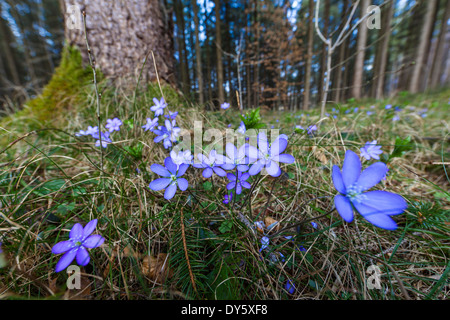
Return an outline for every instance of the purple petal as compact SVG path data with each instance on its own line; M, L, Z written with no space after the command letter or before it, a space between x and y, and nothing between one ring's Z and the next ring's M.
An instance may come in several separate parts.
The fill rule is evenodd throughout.
M281 173L281 170L279 166L276 162L272 161L270 161L266 166L265 168L268 174L274 177L278 177Z
M236 181L236 177L235 175L231 173L227 173L227 178L231 181Z
M234 144L228 143L226 146L226 153L229 158L233 161L236 159L238 152L236 146Z
M248 170L249 168L248 166L243 164L238 164L240 165L237 165L236 169L240 172L244 172Z
M267 137L264 131L263 131L259 133L257 137L258 139L258 144L259 150L263 155L268 154L269 145Z
M100 235L91 235L84 241L82 245L85 247L90 248L95 248L101 245L105 240L105 238Z
M341 193L342 194L346 194L346 190L342 176L341 172L338 166L336 165L334 165L332 169L332 177L333 183L337 191Z
M408 206L406 201L402 196L390 192L377 190L378 191L370 191L363 194L365 197L363 204L368 207L372 208L372 211L388 215L395 215L400 214L406 210Z
M56 244L52 247L52 253L55 254L60 254L65 252L71 249L74 243L73 242L69 240L70 241L62 241Z
M238 183L235 188L236 192L236 194L241 194L242 190L242 185L239 183Z
M213 166L213 171L219 176L223 177L226 176L226 172L221 168L217 166L215 166L214 168Z
M210 178L212 175L213 174L213 170L209 167L207 167L202 173L203 177L206 178Z
M173 163L173 161L171 157L169 156L164 160L164 164L167 169L171 174L175 175L177 172L177 165Z
M171 184L166 190L164 194L164 198L167 200L170 200L174 196L177 189L176 184Z
M246 152L249 159L250 164L251 163L257 160L259 156L259 152L257 148L249 145Z
M76 223L72 228L69 235L71 239L78 238L82 238L83 234L83 228L81 224L80 223Z
M355 183L358 179L360 175L361 171L361 162L357 154L351 150L347 150L344 161L342 171L342 175L344 183L347 189Z
M226 187L228 190L234 189L236 185L236 183L237 182L233 181L229 183L228 183Z
M387 168L386 164L385 164L381 162L378 162L371 165L364 170L361 174L357 181L357 186L362 189L361 190L361 191L365 191L371 188L377 184L386 176Z
M160 178L150 182L149 187L151 189L154 191L158 191L164 189L168 186L171 181L171 179L165 178Z
M273 160L277 162L286 163L290 164L295 162L295 158L291 155L287 154L282 154L272 157L272 161Z
M355 201L354 205L357 211L368 221L374 225L381 228L389 230L395 230L397 227L395 221L386 214L382 213L378 210L368 206L362 203L356 203Z
M170 173L166 168L159 164L152 164L150 168L152 172L153 172L163 177L169 177L170 175Z
M179 178L177 181L179 189L182 191L183 191L187 190L188 186L188 182L187 180L183 178Z
M243 187L249 189L251 188L251 184L249 182L245 181L241 181L242 188Z
M335 205L338 212L341 216L346 222L352 222L353 220L353 208L351 203L349 199L341 195L336 195L334 199Z
M260 172L264 166L264 165L260 160L251 166L248 172L252 176L257 174L260 173Z
M84 226L83 234L83 238L85 238L89 236L95 229L98 221L99 220L95 219L86 224L85 228Z
M275 140L270 147L270 154L273 156L281 154L286 148L288 143L288 141L284 139L280 138L279 138Z
M85 266L89 263L90 259L88 251L83 247L79 247L78 251L76 255L76 259L77 263L81 266Z
M59 272L67 268L71 263L74 259L77 254L78 249L79 250L78 246L77 248L73 248L73 249L65 253L61 258L56 265L55 272Z
M189 164L181 164L178 169L177 176L178 177L180 177L185 174L185 173L189 166Z

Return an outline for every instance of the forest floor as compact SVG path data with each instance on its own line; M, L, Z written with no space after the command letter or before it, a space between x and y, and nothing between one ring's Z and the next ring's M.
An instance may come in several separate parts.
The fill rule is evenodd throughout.
M380 101L355 101L327 107L327 117L312 134L294 128L299 125L306 129L319 121L319 110L304 112L261 112L261 120L255 113L251 120L268 128L272 127L289 136L286 152L295 156L295 163L281 166L284 173L279 177L251 176L248 181L254 186L250 197L247 188L228 205L222 203L228 179L214 175L212 179L203 178L199 169L189 168L184 176L189 182L189 190L177 194L168 202L162 192L149 190L149 183L158 177L149 168L154 163L162 164L170 151L153 141L155 135L142 129L155 97L161 98L161 91L158 85L130 92L101 82L101 123L118 116L123 122L120 131L111 133L112 143L100 151L92 138L74 135L88 126L97 126L96 101L91 83L74 97L66 96L72 107L44 117L47 122L38 120L39 116L27 108L0 121L0 243L0 299L250 299L323 299L342 300L365 299L448 299L450 290L448 275L450 271L450 234L449 229L450 193L449 90L417 95L402 93L397 97ZM382 147L381 161L388 165L389 175L373 189L398 193L406 199L409 207L404 213L393 217L399 227L395 231L384 230L371 224L356 212L354 222L346 223L334 209L333 197L337 194L331 178L332 165L342 167L345 151L352 150L358 154L361 147L374 140ZM90 250L91 263L81 269L81 289L68 289L68 272L54 272L60 255L52 254L51 248L58 242L69 239L69 232L75 223L85 224L95 218L99 220L95 232L107 239L100 247ZM237 129L240 123L237 106L221 111L205 111L191 104L167 86L162 89L169 111L178 111L177 126L191 130L196 119L203 122L203 128ZM264 235L271 241L261 250ZM363 169L375 162L363 160ZM254 222L263 221L256 229Z

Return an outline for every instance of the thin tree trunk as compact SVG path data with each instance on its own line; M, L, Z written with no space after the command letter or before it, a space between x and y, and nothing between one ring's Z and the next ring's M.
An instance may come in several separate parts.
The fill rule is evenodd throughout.
M427 51L427 46L429 42L429 38L432 27L433 21L433 16L436 4L436 1L428 1L427 6L425 20L422 28L420 40L419 45L416 52L416 56L415 63L409 87L409 91L412 93L416 93L419 91L420 79L421 74L423 71L424 62Z
M318 96L321 97L323 96L323 92L325 77L325 73L327 69L326 67L327 63L327 45L323 42L322 48L321 61L320 65L319 78L318 92ZM327 40L328 36L328 33L330 17L330 1L324 1L325 8L324 9L324 22L323 35Z
M314 5L314 0L309 0L309 17L308 21L307 50L307 57L306 64L304 92L303 110L307 110L309 108L310 100L310 93L311 71L313 51L313 39L314 35L313 31L314 25L313 27Z
M365 23L361 23L358 29L357 52L355 64L355 68L352 91L352 96L357 99L361 98L364 69L365 47L367 40L367 35L368 29ZM362 17L366 14L369 3L369 0L361 0L361 10L360 17Z
M203 84L203 79L201 59L201 52L199 34L199 27L198 8L196 0L191 0L192 5L193 9L193 15L195 26L195 41L196 61L197 77L198 85L198 89L199 101L200 105L204 105Z
M391 31L390 29L392 18L394 6L393 4L388 4L388 7L385 12L382 19L382 30L385 30L385 34L379 45L380 47L379 55L380 55L378 62L379 62L378 70L376 71L378 77L376 83L376 88L375 95L376 99L381 99L383 95L385 79L385 73L387 64L388 56L389 44Z
M445 11L442 18L440 32L436 48L436 52L435 57L433 61L430 77L429 84L431 88L435 88L440 85L440 75L442 74L442 70L445 65L446 56L445 51L446 38L448 31L448 26L447 22L450 18L450 1L447 1Z
M224 87L223 70L223 66L221 46L222 46L221 39L221 29L220 6L220 0L215 0L215 4L216 26L216 49L217 77L218 95L219 105L223 103L225 98L224 95Z

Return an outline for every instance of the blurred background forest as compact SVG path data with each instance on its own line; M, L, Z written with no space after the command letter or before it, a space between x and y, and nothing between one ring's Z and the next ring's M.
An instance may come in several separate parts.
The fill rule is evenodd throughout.
M236 106L238 90L243 108L259 107L280 110L299 110L317 106L322 99L327 72L327 46L319 37L316 28L328 39L335 43L353 11L353 16L349 24L349 36L332 52L330 84L327 101L337 103L353 98L379 98L392 96L402 91L419 92L436 89L448 85L450 77L450 31L449 27L450 0L416 1L397 0L393 1L368 0L356 1L343 0L321 1L316 25L315 12L317 1L309 0L251 1L189 0L170 0L158 1L134 0L121 7L141 3L157 4L167 28L165 33L153 30L152 37L160 37L167 47L156 54L164 61L168 61L166 68L161 67L162 78L175 83L185 96L209 109L218 109L220 104L226 101ZM76 42L67 29L64 17L71 0L0 0L0 102L4 112L15 110L21 103L39 94L52 75L60 61L65 41ZM350 30L367 12L369 5L381 6L379 28L369 28L365 22ZM136 62L136 70L142 63L146 53L122 45L117 52L110 51L118 61L126 61L117 56L126 51L139 52L131 58ZM122 1L96 1L104 16L119 14L119 10L106 10ZM150 19L136 19L127 32L143 39L135 29L139 27L143 34L147 33L145 23ZM111 35L105 33L96 39L94 30L92 39L95 55ZM95 14L88 10L87 19L97 20ZM144 49L158 50L157 44ZM104 62L99 64L108 72ZM117 62L111 69L117 69ZM149 17L156 16L150 12Z

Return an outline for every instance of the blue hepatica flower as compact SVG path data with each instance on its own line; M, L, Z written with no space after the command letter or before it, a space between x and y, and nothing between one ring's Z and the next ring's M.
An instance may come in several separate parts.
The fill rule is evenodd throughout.
M241 121L239 128L237 130L239 133L244 134L245 134L246 130L246 127L243 121Z
M143 126L141 127L146 131L151 131L155 129L158 125L158 118L155 117L153 120L151 118L147 118L147 123Z
M116 118L112 119L107 119L107 123L105 126L106 130L107 128L109 132L118 131L120 131L120 126L122 125L122 121L120 119Z
M75 258L79 266L85 266L90 262L90 257L87 249L90 249L98 247L106 240L100 235L91 235L95 229L97 224L97 218L87 223L84 228L78 223L74 225L69 234L69 240L60 242L54 245L52 249L52 254L58 254L65 253L57 263L55 271L59 272L67 268Z
M230 106L230 104L226 102L225 102L221 104L221 109L225 110L229 108Z
M169 111L169 115L165 115L165 119L166 118L173 120L177 117L178 113L179 112L173 112Z
M407 204L403 197L396 194L384 191L365 191L371 188L377 184L386 176L387 170L386 163L378 162L371 165L361 172L361 161L357 154L348 149L345 156L342 172L338 166L334 165L332 171L332 177L335 188L340 194L335 196L335 205L338 212L345 221L352 222L354 217L353 210L355 209L368 221L378 227L389 230L395 230L397 227L395 221L389 216L401 214L407 208Z
M270 240L268 237L264 236L263 238L262 236L261 242L262 246L259 251L261 252L261 251L265 249L269 246Z
M237 171L237 177L235 174L229 173L227 174L227 178L231 181L226 186L228 190L235 190L236 194L241 194L242 190L242 188L245 188L250 189L251 186L249 182L245 181L251 176L248 173L244 173Z
M295 291L295 287L293 283L288 279L285 285L285 289L291 294L293 294Z
M171 121L166 119L165 122L165 126L162 126L157 129L153 131L157 136L154 140L155 143L160 143L158 142L163 141L164 146L166 149L170 147L171 147L173 142L176 142L181 130L180 128L175 126L177 121L173 120Z
M233 194L232 191L229 195L226 194L225 196L224 194L224 198L223 202L224 204L228 204L232 199L233 198Z
M385 109L388 110L392 108L392 106L393 105L389 104L385 106Z
M264 167L267 173L273 177L277 177L281 174L281 170L279 166L279 162L286 163L293 163L296 159L291 155L281 153L287 148L288 141L282 137L277 137L270 145L266 135L263 131L258 134L258 144L259 150L252 146L249 146L248 151L250 162L256 161L251 167L249 171L249 175L255 175L259 173Z
M188 187L188 181L181 177L185 173L189 166L188 164L181 164L177 169L177 165L173 163L172 159L169 155L164 162L164 166L157 164L153 164L151 167L151 171L161 176L163 178L159 178L153 181L149 184L149 188L153 190L153 191L157 191L165 189L164 197L167 201L174 197L178 185L179 190L185 191Z
M384 152L381 150L381 146L378 146L377 144L377 140L375 140L371 142L367 142L364 147L360 148L361 154L366 160L370 160L372 158L378 160L380 159L379 155Z
M98 133L98 127L96 126L94 127L90 126L89 125L86 131L81 130L77 133L74 135L78 136L82 136L89 135L93 136L93 135Z
M178 153L174 150L173 149L170 153L170 157L172 158L173 163L177 165L177 167L178 169L181 164L186 164L190 165L192 163L193 157L190 151L188 150L183 151L179 151Z
M211 150L208 157L202 154L198 154L197 157L200 163L195 163L192 165L196 168L204 168L203 172L202 174L204 178L209 178L212 176L213 172L222 177L226 176L226 171L225 173L224 169L220 167L225 164L225 157L217 153L216 150Z
M309 135L313 134L314 131L317 131L317 126L315 125L311 125L310 127L309 125L307 132Z
M108 144L112 143L112 141L110 138L110 132L101 132L101 144L103 148L106 148ZM93 138L97 140L95 144L96 148L100 146L100 137L97 131L96 133L92 135Z
M240 172L244 172L249 169L248 164L249 164L248 151L249 146L247 143L242 145L238 150L235 145L231 143L227 143L226 148L226 157L223 158L224 163L222 166L223 169L228 170L232 170L235 168Z
M155 116L158 116L163 115L164 111L164 107L165 109L167 106L166 101L165 103L163 96L159 101L155 98L153 98L154 106L151 107L150 110L155 112Z

